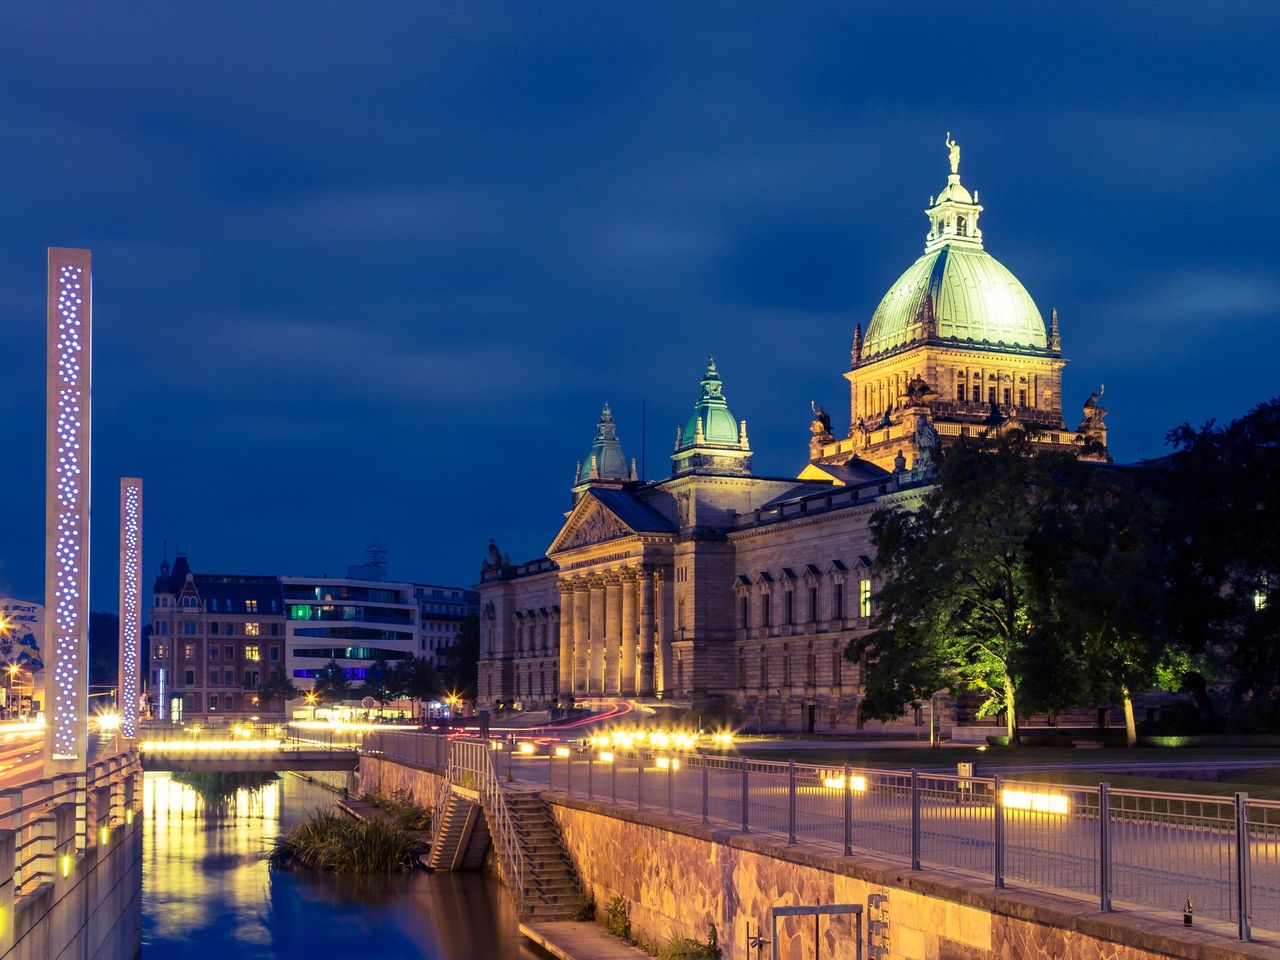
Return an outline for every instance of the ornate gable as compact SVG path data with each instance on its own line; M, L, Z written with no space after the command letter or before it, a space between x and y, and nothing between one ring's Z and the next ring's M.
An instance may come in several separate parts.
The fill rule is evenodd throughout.
M548 549L548 554L574 549L633 535L635 531L595 498L588 495L582 499L573 511L561 531Z

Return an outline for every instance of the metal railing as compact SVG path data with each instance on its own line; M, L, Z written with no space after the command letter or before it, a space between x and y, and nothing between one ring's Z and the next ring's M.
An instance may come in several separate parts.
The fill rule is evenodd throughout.
M827 847L846 855L865 851L909 863L913 869L932 866L989 878L998 887L1015 884L1096 899L1103 911L1113 910L1113 901L1162 911L1181 918L1189 898L1195 916L1234 923L1241 940L1250 940L1252 925L1280 931L1280 802L1251 800L1245 794L1223 797L1113 789L1106 784L1084 786L926 772L826 766L641 750L613 750L609 763L592 753L574 749L569 756L541 760L551 789L626 808L694 817L705 823ZM533 764L516 761L516 777L540 773Z
M473 789L478 792L490 826L491 835L497 850L504 877L518 916L522 910L524 897L525 858L514 820L501 785L490 745L488 741L455 739L446 742L449 748L447 775L448 782ZM442 796L446 796L449 791L442 791ZM432 738L444 741L448 738Z

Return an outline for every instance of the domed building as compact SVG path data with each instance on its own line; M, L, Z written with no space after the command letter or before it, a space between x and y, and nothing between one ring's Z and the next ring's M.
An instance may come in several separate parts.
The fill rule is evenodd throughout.
M864 333L861 323L855 328L850 369L845 375L850 385L850 418L847 436L837 440L826 423L815 420L810 448L811 465L800 476L815 479L826 476L840 483L868 463L891 471L900 455L910 468L932 453L919 447L1019 425L1030 430L1040 444L1075 450L1088 459L1106 459L1106 430L1095 397L1078 429L1070 430L1063 419L1061 387L1062 354L1057 312L1052 310L1048 324L1023 284L985 249L979 218L984 208L959 179L960 147L948 136L951 170L944 188L924 212L929 222L924 252L892 285L873 313Z
M851 418L845 438L835 438L828 414L815 404L808 461L797 476L771 477L754 474L746 421L734 418L715 359L704 367L695 403L677 426L668 476L642 480L624 455L611 409L604 405L589 452L573 472L572 505L542 556L515 565L491 544L481 571L481 640L477 699L483 708L537 710L614 698L727 707L747 730L860 730L857 711L863 689L862 665L843 659L848 642L871 629L876 594L869 520L878 508L917 506L932 484L931 462L941 444L1023 424L1044 444L1105 458L1104 412L1091 397L1080 430L1066 430L1061 413L1061 356L1056 317L1047 323L1026 289L983 246L978 198L959 181L959 149L948 136L952 170L942 194L930 204L925 252L885 294L865 330L857 327L850 370ZM958 729L973 718L957 716L955 703L939 697L889 728L939 722Z

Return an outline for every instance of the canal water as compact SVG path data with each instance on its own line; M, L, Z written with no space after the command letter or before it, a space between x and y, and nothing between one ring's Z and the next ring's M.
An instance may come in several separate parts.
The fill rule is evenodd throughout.
M164 774L147 773L144 788L144 862L142 904L142 958L214 960L355 960L367 957L389 960L534 960L546 956L518 936L516 916L497 879L482 873L418 873L387 877L354 877L271 869L264 858L274 838L318 809L332 806L335 794L289 773L266 785L236 790L221 801L206 801L195 789Z

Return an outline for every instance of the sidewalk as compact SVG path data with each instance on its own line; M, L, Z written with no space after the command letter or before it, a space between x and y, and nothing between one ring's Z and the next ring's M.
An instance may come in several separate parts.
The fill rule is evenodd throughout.
M646 953L621 941L608 933L598 924L588 921L551 921L524 923L518 925L520 934L561 960L653 960Z

